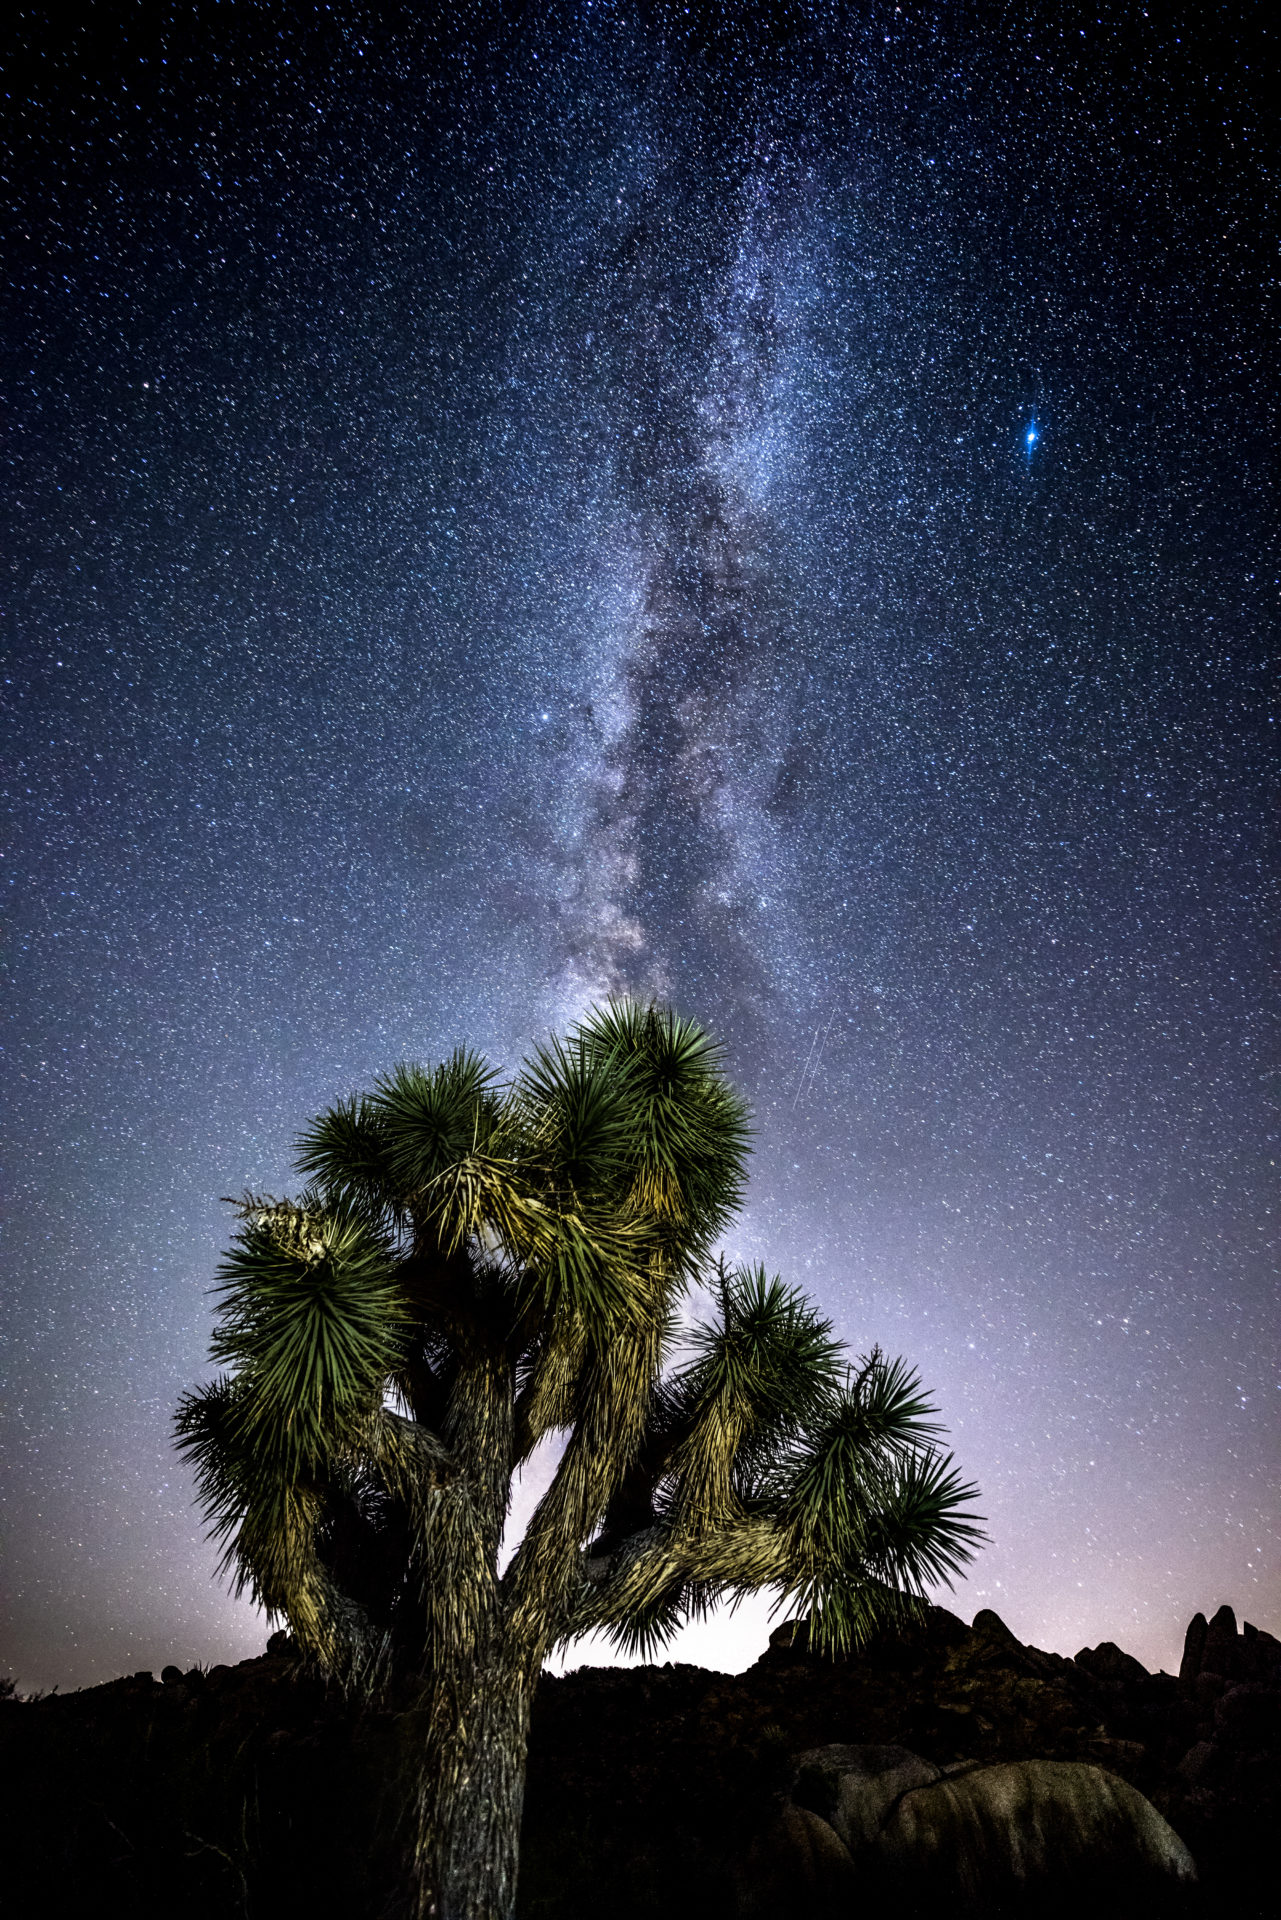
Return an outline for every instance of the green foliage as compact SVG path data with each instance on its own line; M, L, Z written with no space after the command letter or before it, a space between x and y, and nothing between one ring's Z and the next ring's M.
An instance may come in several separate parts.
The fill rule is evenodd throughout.
M712 1249L742 1199L749 1123L717 1047L696 1025L662 1009L621 1001L596 1009L565 1037L538 1047L510 1084L464 1048L432 1070L405 1064L317 1118L298 1141L298 1171L311 1184L297 1202L248 1198L219 1276L213 1357L225 1371L181 1402L177 1442L194 1467L198 1498L233 1577L289 1623L320 1663L354 1685L425 1687L431 1726L449 1726L467 1663L498 1644L533 1671L556 1642L599 1627L628 1649L652 1654L686 1617L764 1586L813 1614L815 1644L846 1647L961 1566L979 1538L967 1488L939 1449L933 1410L911 1371L874 1353L851 1374L829 1323L779 1277L712 1264ZM560 1466L507 1572L497 1566L513 1472L540 1437L558 1428L568 1436ZM719 1314L680 1341L678 1303L691 1281L709 1286Z
M242 1424L233 1417L234 1383L225 1376L221 1376L181 1397L175 1418L175 1439L180 1452L194 1470L197 1500L210 1525L210 1537L227 1550L222 1571L234 1569L235 1553L229 1545L245 1513L253 1461L244 1459L237 1443Z
M377 1110L367 1097L359 1096L335 1104L310 1125L297 1143L297 1165L301 1173L315 1182L325 1204L344 1204L367 1212L374 1218L386 1218L394 1185L391 1173L389 1136Z
M977 1490L964 1482L934 1444L939 1430L916 1376L899 1360L888 1362L875 1350L851 1379L829 1394L802 1434L780 1455L772 1475L772 1488L795 1574L789 1590L794 1604L812 1615L811 1638L817 1647L843 1652L885 1621L907 1613L930 1583L951 1583L983 1536L970 1509Z
M404 1063L379 1081L370 1106L386 1145L388 1173L393 1189L411 1205L429 1194L434 1182L479 1152L492 1140L499 1115L492 1089L497 1076L477 1055L461 1048L432 1072Z
M555 1040L536 1049L520 1075L517 1088L527 1141L526 1163L533 1178L571 1201L578 1195L605 1197L617 1206L625 1197L627 1180L635 1150L636 1112L626 1067L616 1053L596 1051L580 1036L566 1043Z
M616 1060L626 1072L632 1116L632 1203L671 1227L672 1246L694 1266L732 1217L742 1199L749 1128L745 1106L723 1076L723 1050L693 1022L661 1009L621 1000L597 1009L576 1029L576 1039L592 1058Z
M250 1207L218 1275L219 1322L211 1348L213 1360L233 1368L237 1379L236 1418L244 1445L296 1470L317 1464L381 1402L385 1382L400 1362L408 1315L387 1251L360 1217L340 1202L324 1212L283 1203Z
M802 1295L759 1267L730 1271L722 1265L716 1271L722 1318L718 1324L696 1328L691 1341L694 1357L676 1377L673 1398L680 1417L692 1427L716 1425L732 1438L740 1491L750 1493L779 1446L797 1437L839 1376L841 1346L833 1337L830 1323L816 1315Z

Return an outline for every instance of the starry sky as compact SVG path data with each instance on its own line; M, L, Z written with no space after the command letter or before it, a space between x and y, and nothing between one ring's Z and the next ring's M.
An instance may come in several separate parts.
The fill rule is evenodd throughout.
M257 1652L264 1622L220 1589L168 1428L179 1391L203 1374L226 1193L288 1187L291 1143L310 1114L393 1063L470 1042L504 1065L609 990L660 994L719 1033L757 1118L749 1202L729 1245L808 1288L852 1345L907 1354L934 1390L992 1538L951 1605L996 1608L1022 1638L1069 1653L1107 1637L1169 1669L1191 1612L1223 1603L1281 1633L1275 1183L1277 1052L1268 1016L1277 872L1268 648L1276 583L1271 464L1265 9L864 4L715 9L614 3L405 9L197 3L17 11L5 89L5 1153L2 1667L41 1687ZM765 1643L763 1604L687 1632L676 1656L741 1668Z

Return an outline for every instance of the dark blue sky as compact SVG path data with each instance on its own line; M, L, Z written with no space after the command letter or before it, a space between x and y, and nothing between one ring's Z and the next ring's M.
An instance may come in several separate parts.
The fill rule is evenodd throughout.
M3 1251L5 1661L30 1685L254 1651L263 1626L219 1592L167 1429L178 1392L202 1371L226 1193L287 1186L290 1143L312 1111L394 1062L471 1042L504 1063L603 991L659 992L721 1033L758 1117L750 1201L734 1244L811 1289L851 1343L907 1353L934 1388L993 1535L956 1607L996 1606L1019 1635L1068 1652L1104 1636L1169 1667L1188 1615L1222 1602L1279 1632L1275 1027L1268 1018L1276 868L1268 636L1276 598L1263 99L1272 58L1259 13L797 6L729 15L580 5L409 11L219 5L18 14L7 102L5 391L8 1220ZM759 1610L692 1636L694 1658L741 1665L764 1639Z

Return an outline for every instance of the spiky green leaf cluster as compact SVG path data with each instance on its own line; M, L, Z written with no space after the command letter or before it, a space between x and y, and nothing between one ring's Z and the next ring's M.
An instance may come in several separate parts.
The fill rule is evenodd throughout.
M716 1600L766 1588L810 1616L813 1644L837 1653L918 1609L927 1587L950 1582L982 1538L971 1504L974 1494L938 1447L933 1409L910 1369L875 1352L851 1373L830 1328L793 1289L758 1268L732 1271L720 1266L712 1279L720 1314L691 1335L691 1356L657 1396L647 1444L619 1491L587 1562L580 1625L602 1628L621 1651L651 1657L673 1621L700 1615Z
M400 1362L408 1313L387 1251L360 1217L342 1204L325 1209L280 1203L251 1207L221 1268L217 1290L218 1322L211 1350L213 1359L233 1370L237 1384L236 1406L246 1445L298 1470L315 1465L381 1402L386 1380Z
M843 1652L934 1585L950 1583L983 1535L971 1510L976 1489L962 1481L949 1456L938 1449L934 1409L910 1368L875 1351L849 1380L828 1395L800 1438L781 1453L768 1479L793 1574L788 1591L793 1602L810 1615L813 1643Z
M705 1255L741 1204L749 1130L745 1107L724 1076L723 1050L695 1023L661 1009L621 1000L597 1009L575 1030L578 1043L594 1063L616 1063L626 1076L632 1136L629 1158L631 1204L668 1227L672 1251L694 1263Z
M600 1626L631 1647L653 1650L681 1621L716 1601L765 1586L814 1614L816 1639L839 1647L962 1563L977 1537L966 1489L937 1447L931 1410L910 1372L875 1355L849 1375L830 1325L777 1277L712 1265L712 1251L742 1198L749 1123L715 1044L695 1025L663 1009L620 1001L595 1010L565 1037L540 1046L508 1084L463 1048L432 1070L404 1064L314 1120L299 1142L298 1171L310 1184L297 1202L248 1199L219 1278L214 1356L225 1372L181 1405L178 1441L195 1468L198 1496L235 1577L292 1627L325 1668L366 1686L453 1673L431 1712L446 1726L462 1672L481 1646L509 1643L536 1665L557 1640ZM565 1435L562 1462L505 1574L498 1564L512 1475L543 1435ZM709 1286L718 1314L677 1353L679 1299L693 1280Z
M675 1378L671 1396L673 1418L699 1437L703 1454L733 1457L733 1484L740 1496L750 1497L781 1446L795 1440L838 1377L841 1350L829 1322L816 1315L803 1296L760 1266L730 1271L722 1263L715 1272L720 1320L697 1328L692 1339L693 1357ZM693 1469L690 1455L684 1471Z

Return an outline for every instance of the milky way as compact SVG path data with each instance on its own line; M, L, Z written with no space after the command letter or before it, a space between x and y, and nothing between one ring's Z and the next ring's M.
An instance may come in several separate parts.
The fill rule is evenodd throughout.
M311 1111L392 1063L471 1041L503 1064L605 991L662 994L721 1034L757 1116L751 1193L732 1245L808 1287L856 1349L878 1342L919 1364L982 1498L992 1540L953 1605L995 1605L1022 1637L1069 1652L1105 1637L1170 1666L1187 1616L1222 1602L1279 1631L1274 1041L1268 965L1275 887L1268 639L1273 590L1260 44L1187 18L810 7L756 16L583 5L509 21L460 8L445 33L408 14L203 7L60 32L19 23L7 136L8 893L5 1660L31 1685L254 1651L263 1623L221 1593L167 1435L174 1400L204 1366L224 1192L287 1186L290 1143ZM686 1657L741 1666L767 1631L762 1608L691 1632Z
M686 157L678 152L638 184L625 251L611 235L592 309L615 351L607 402L610 422L599 479L622 589L613 604L603 726L591 708L570 787L584 796L582 818L564 846L571 883L565 919L567 981L573 991L658 993L671 998L712 977L738 984L730 1003L741 1016L771 985L756 908L789 715L781 676L793 635L773 557L783 542L769 512L770 431L787 432L775 390L786 340L778 276L788 257L774 230L792 195L759 172L717 183L724 233L710 260L690 261L686 230L665 235L653 203L679 198ZM656 130L641 147L642 162L671 144Z

